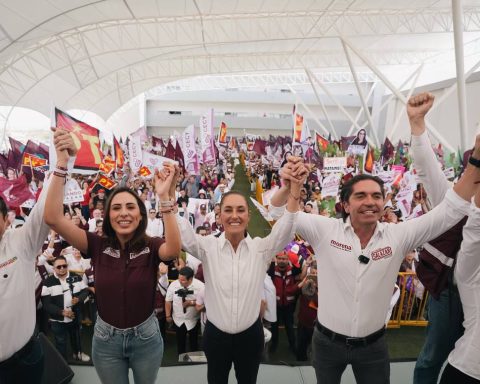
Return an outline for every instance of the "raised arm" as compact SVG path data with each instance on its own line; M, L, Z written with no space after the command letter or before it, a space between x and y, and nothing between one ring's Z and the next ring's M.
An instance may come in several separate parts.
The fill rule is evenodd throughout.
M432 107L434 100L434 96L430 93L422 93L410 98L407 104L407 113L409 120L412 135L411 148L411 152L418 178L425 188L430 201L434 207L440 203L444 197L446 192L450 187L448 182L434 153L425 127L425 116Z
M480 255L478 251L480 248L480 188L475 196L469 216L469 218L463 230L463 240L460 251L457 257L456 274L457 280L465 284L471 284L480 272Z
M180 234L175 218L173 206L174 202L169 199L169 191L171 190L171 186L176 184L176 170L174 165L170 163L164 163L162 171L156 171L155 176L155 191L160 201L159 203L163 218L165 242L159 247L159 257L163 260L170 260L175 259L179 255L181 247Z
M54 142L57 158L56 170L51 175L47 198L45 204L44 219L47 224L70 244L85 254L87 251L88 245L86 233L63 215L63 205L64 187L67 175L67 164L70 157L75 155L77 150L73 140L69 132L56 128L51 128L54 132Z

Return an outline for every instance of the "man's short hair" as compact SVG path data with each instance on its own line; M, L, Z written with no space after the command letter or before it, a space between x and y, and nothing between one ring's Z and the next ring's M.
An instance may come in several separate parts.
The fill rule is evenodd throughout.
M188 280L192 279L194 275L194 272L192 268L186 266L186 267L181 268L178 274L183 276Z
M200 233L200 231L205 230L206 232L206 228L203 226L198 226L196 229L196 234Z
M53 264L59 260L63 260L63 261L67 262L66 258L64 256L60 255L58 256L54 259Z
M344 220L348 217L348 215L343 208L343 204L348 201L353 192L353 188L355 184L361 181L370 180L376 182L380 186L380 190L382 194L383 199L385 199L384 183L383 180L378 177L367 174L360 174L362 175L357 175L348 180L343 186L340 193L340 201L342 204L342 216Z

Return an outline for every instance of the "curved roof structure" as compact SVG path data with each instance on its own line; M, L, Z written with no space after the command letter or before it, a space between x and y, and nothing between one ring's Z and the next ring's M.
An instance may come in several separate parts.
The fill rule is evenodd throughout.
M360 57L365 57L397 85L422 64L430 68L422 74L420 84L455 76L452 12L450 0L404 0L400 2L385 0L78 0L37 0L25 1L3 0L0 4L0 104L30 108L48 115L53 104L64 109L76 108L94 112L106 120L119 108L138 94L172 81L200 75L247 73L298 72L306 68L319 72L349 70L345 49L350 51L353 64L360 71L368 70ZM480 5L478 0L464 0L464 44L466 69L480 59Z

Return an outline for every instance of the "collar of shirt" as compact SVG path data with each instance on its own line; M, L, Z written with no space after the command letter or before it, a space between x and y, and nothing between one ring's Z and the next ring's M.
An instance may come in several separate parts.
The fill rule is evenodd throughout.
M247 251L251 249L251 245L252 239L248 233L247 236L239 242L239 247L243 244L245 244L247 248ZM219 237L220 243L220 249L222 249L223 250L226 245L228 244L232 245L231 244L228 239L226 239L224 231Z
M376 237L377 235L379 236L383 236L386 226L386 224L385 223L377 222L377 224L374 232L372 236L372 238ZM345 231L351 230L354 234L355 233L354 229L351 223L350 216L348 216L344 223L344 227Z

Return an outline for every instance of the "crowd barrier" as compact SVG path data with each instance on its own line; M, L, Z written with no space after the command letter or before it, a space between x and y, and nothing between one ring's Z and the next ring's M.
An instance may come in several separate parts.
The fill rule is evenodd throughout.
M419 281L414 272L400 272L398 275L397 284L400 294L398 300L393 308L391 316L386 328L398 328L402 326L425 326L429 323L426 319L426 305L428 297L428 293Z

